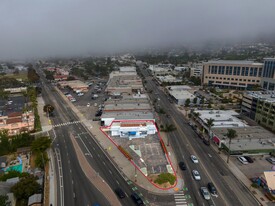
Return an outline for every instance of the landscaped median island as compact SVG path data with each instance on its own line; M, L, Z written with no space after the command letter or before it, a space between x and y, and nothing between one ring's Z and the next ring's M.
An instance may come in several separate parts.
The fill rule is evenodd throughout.
M177 181L176 175L170 161L166 147L163 141L160 136L154 121L150 120L122 120L118 121L114 121L108 126L104 126L100 128L101 130L121 152L134 166L139 171L156 187L162 189L168 189L172 188L176 185Z

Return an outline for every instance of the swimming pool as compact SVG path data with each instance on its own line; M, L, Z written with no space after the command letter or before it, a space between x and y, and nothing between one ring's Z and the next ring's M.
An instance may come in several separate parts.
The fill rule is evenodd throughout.
M16 171L17 171L22 173L23 169L23 168L22 164L18 164L20 165L16 165L8 167L5 171L8 172L9 171L13 171L11 170Z

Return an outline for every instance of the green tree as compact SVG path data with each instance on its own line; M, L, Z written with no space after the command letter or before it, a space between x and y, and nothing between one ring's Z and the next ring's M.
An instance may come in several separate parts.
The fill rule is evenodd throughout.
M187 99L186 99L185 103L185 107L189 107L191 102L189 98Z
M238 136L236 130L232 129L228 129L227 132L226 136L229 138L229 143L228 152L227 163L229 163L230 151L231 141L232 139L237 137Z
M197 104L197 102L198 98L196 96L193 100L193 104Z
M55 108L51 105L50 104L46 104L43 108L43 111L48 114L52 113L53 112Z
M17 199L21 201L27 202L29 197L39 191L40 185L36 182L37 178L32 175L29 176L23 177L22 177L19 182L12 186L11 190L14 194Z
M209 135L208 136L210 141L211 129L214 125L214 119L210 118L211 119L206 119L206 126L208 127L208 131Z
M0 130L0 156L8 154L11 150L11 146L8 135L8 130Z
M0 195L0 206L11 206L11 202L9 201L8 200L8 196L6 195Z
M32 142L31 146L31 150L35 153L39 153L44 152L49 148L50 148L51 144L51 139L48 137L41 137L39 138L38 138Z
M204 105L205 101L205 98L203 96L200 100L200 104Z

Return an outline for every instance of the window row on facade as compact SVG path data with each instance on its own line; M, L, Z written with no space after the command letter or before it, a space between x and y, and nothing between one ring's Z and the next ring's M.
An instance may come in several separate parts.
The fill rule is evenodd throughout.
M213 79L228 80L238 81L242 81L247 82L245 81L250 82L255 82L259 83L260 81L261 80L257 80L251 79L253 80L249 79L243 79L233 78L219 77L209 76L205 76L206 79Z
M243 76L247 76L260 77L262 76L262 68L254 67L250 67L226 66L209 66L208 69L208 73L211 74L231 75Z

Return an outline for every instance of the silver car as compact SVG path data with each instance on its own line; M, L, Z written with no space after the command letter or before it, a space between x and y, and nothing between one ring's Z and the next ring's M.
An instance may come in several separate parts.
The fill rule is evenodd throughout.
M210 194L207 188L205 187L201 187L200 189L201 193L204 198L204 199L209 200L210 200Z

